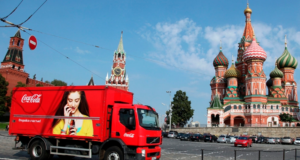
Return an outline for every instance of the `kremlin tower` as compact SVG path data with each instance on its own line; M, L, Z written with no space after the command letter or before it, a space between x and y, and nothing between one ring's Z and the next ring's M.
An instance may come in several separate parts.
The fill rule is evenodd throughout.
M123 44L122 36L123 32L121 32L121 36L119 44L117 49L114 53L113 58L113 64L110 77L109 78L107 73L105 85L107 86L111 86L122 90L128 91L129 89L129 79L127 74L126 76L126 71L125 67L126 63L126 52L124 51Z
M238 44L237 59L235 63L233 57L231 66L227 71L228 61L222 51L221 46L219 53L213 61L213 65L215 69L215 75L210 82L211 90L211 100L210 105L207 109L207 127L232 127L236 126L259 127L264 127L295 126L295 122L287 123L280 121L279 115L285 113L291 115L296 121L299 110L297 94L297 84L294 78L294 73L298 63L296 59L290 54L287 48L287 44L285 39L285 48L283 53L276 61L274 70L270 74L270 78L267 82L267 78L263 68L264 63L267 58L267 54L257 41L251 22L251 17L252 11L247 3L247 7L244 12L246 18L244 31L241 39Z

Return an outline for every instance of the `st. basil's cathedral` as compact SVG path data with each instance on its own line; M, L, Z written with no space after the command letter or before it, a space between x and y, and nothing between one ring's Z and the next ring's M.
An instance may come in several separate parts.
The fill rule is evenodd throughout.
M232 60L231 66L228 70L229 63L228 60L223 53L221 46L219 53L214 60L213 65L215 69L215 75L210 82L211 90L212 91L211 98L210 107L207 108L207 127L232 127L236 126L259 127L295 126L296 122L281 122L279 115L283 113L290 114L296 120L299 111L297 89L297 84L294 78L294 72L298 64L297 60L288 51L286 39L285 40L285 47L282 55L274 63L274 70L269 74L270 78L267 81L267 76L263 69L263 65L267 57L267 55L263 48L260 46L251 24L251 17L252 11L247 4L247 7L244 11L246 19L246 23L242 37L238 45L237 61Z

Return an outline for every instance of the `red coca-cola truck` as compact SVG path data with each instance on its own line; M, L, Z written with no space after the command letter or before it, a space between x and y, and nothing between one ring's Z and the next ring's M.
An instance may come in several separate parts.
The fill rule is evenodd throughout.
M16 136L14 149L26 149L33 160L38 160L51 159L53 155L57 155L61 157L79 157L90 158L94 155L98 155L101 160L152 160L159 159L161 155L161 150L160 146L162 143L161 130L158 123L158 115L154 108L139 104L133 104L133 93L106 86L68 86L66 87L22 87L14 88L13 92L10 117L10 124L9 134Z

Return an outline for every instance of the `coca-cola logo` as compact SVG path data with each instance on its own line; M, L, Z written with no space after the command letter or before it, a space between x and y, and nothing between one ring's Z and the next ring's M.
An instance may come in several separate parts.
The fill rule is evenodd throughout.
M41 98L42 94L35 94L31 96L27 96L27 94L23 95L23 96L21 100L21 103L40 103Z
M128 133L124 133L124 137L127 137L134 138L134 134L132 133L126 134Z

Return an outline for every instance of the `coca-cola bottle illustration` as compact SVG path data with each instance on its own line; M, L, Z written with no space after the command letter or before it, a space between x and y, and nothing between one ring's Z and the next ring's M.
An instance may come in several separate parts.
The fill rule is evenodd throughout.
M72 119L70 122L69 134L75 133L76 132L72 129L75 129L75 121Z

